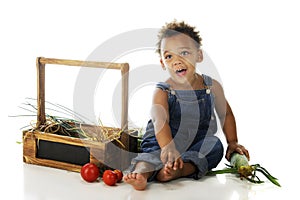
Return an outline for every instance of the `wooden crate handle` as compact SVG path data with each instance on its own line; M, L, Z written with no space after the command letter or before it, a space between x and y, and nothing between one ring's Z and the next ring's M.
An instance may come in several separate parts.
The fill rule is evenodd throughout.
M46 122L45 107L45 65L48 64L65 65L70 66L74 66L94 68L99 68L112 69L121 70L122 82L122 97L121 102L122 100L121 123L121 129L127 132L128 128L128 84L129 74L128 76L129 68L129 63L117 63L105 62L87 61L73 60L59 59L51 58L37 57L36 61L37 73L37 127Z

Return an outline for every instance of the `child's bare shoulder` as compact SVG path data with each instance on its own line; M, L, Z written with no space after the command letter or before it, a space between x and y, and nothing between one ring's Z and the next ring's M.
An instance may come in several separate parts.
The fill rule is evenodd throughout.
M158 98L168 97L167 96L167 91L162 89L163 88L155 88L154 90L153 97Z
M167 102L168 97L167 90L163 89L165 88L160 87L156 87L154 90L153 95L153 101L154 103L158 103L163 104L165 102Z
M212 79L212 90L216 96L217 96L224 93L223 88L220 82L215 79Z
M215 79L212 79L212 87L221 88L222 88L222 86L220 82Z

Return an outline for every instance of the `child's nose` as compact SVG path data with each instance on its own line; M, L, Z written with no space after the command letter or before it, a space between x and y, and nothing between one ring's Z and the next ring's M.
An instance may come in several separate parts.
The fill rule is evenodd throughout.
M179 56L176 56L174 61L173 64L174 67L182 64L182 61L181 61Z
M173 65L173 66L177 66L182 64L182 62L178 60L174 62Z

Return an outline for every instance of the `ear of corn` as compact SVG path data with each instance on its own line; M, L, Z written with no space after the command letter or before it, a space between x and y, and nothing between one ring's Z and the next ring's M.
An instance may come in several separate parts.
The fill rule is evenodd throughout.
M244 178L249 181L257 184L264 183L264 181L261 181L259 177L256 174L256 172L260 172L262 174L271 182L277 186L281 187L278 181L278 179L271 175L266 169L262 167L258 164L252 165L249 164L248 160L245 155L243 155L236 153L232 153L230 161L230 165L227 165L227 168L220 170L210 171L206 174L208 175L212 175L228 173L237 174L239 175L241 179Z
M249 166L248 160L246 156L245 155L237 154L239 153L234 153L231 155L230 162L231 166L236 167L234 168L238 168L242 166Z

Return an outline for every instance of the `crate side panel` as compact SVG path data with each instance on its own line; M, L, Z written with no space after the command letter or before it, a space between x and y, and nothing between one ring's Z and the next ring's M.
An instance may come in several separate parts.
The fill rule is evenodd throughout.
M89 148L86 147L67 144L55 142L44 140L38 140L37 143L37 152L36 157L39 158L47 159L52 160L69 163L71 164L82 165L89 162L90 160L90 155Z

